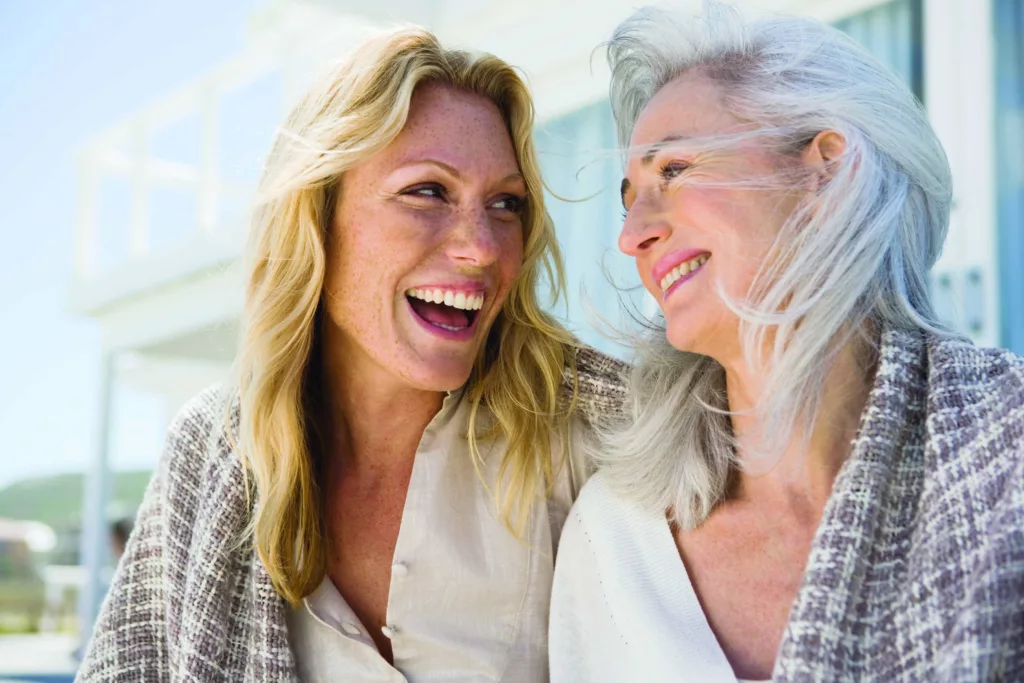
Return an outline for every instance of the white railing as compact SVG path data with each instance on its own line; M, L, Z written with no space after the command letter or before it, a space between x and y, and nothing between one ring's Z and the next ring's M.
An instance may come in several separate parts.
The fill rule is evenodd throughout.
M76 273L79 279L92 279L98 274L98 252L101 242L102 217L101 210L102 181L110 178L127 180L131 188L129 233L129 259L140 259L150 254L150 196L155 188L171 186L183 187L197 194L198 215L196 223L200 231L214 232L219 222L218 204L225 194L245 194L248 188L228 185L221 180L219 170L220 155L219 134L220 103L224 97L280 67L278 56L257 50L252 50L232 60L198 82L189 84L114 127L87 145L79 155L79 195L76 249ZM149 144L153 136L181 120L199 115L201 126L199 146L200 164L190 164L162 159L150 153Z
M340 52L372 27L363 19L343 15L321 6L291 1L276 3L255 22L259 26L242 53L110 128L84 145L78 156L78 205L76 226L75 279L88 282L102 276L108 267L99 258L105 230L111 229L104 217L103 185L107 180L126 181L130 187L130 216L127 234L127 261L137 261L153 256L149 205L154 191L163 188L182 188L195 193L197 213L194 217L194 228L197 233L213 234L222 228L224 200L249 197L252 188L225 180L221 172L223 160L221 142L221 117L224 100L247 86L278 72L283 78L280 99L281 111L297 95L310 68ZM150 152L150 140L172 126L191 117L199 117L198 163L185 163L161 158Z

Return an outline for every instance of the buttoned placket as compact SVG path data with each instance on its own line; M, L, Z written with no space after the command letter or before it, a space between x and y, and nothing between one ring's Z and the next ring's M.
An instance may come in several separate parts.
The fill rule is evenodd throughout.
M380 653L367 629L326 575L319 588L303 601L304 608L320 623L340 635L371 649L379 657ZM441 408L428 424L419 442L415 456L418 460L423 451L431 444L439 428L447 422L461 399L461 391L447 392ZM391 568L392 581L388 599L387 624L381 628L382 634L394 643L400 632L400 626L391 620L395 581L408 578L410 570L408 562L395 559ZM410 490L416 485L416 462L409 485ZM401 548L396 544L395 558L399 558ZM406 511L404 509L402 524L404 524Z

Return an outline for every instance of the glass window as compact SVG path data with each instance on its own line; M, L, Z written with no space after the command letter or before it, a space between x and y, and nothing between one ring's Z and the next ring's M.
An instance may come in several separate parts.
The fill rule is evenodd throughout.
M548 210L554 222L566 264L567 301L553 310L582 341L607 352L623 355L624 350L599 330L606 323L620 328L620 302L632 301L632 306L642 305L640 283L632 260L618 251L617 241L622 219L622 210L619 192L622 172L611 110L607 101L602 101L537 126L536 140L542 172L548 187L546 198Z
M995 134L1000 291L1001 345L1017 353L1024 353L1024 269L1020 268L1024 260L1024 0L995 0L993 8L994 20L996 88Z
M904 78L918 98L923 100L923 60L921 0L894 0L836 22L835 26L849 35L864 46L884 64Z

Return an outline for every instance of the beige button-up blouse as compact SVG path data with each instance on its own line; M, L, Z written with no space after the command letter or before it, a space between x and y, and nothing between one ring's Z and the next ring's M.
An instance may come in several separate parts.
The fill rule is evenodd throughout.
M301 678L309 683L325 681L386 681L390 682L493 681L534 683L547 680L547 624L556 540L573 499L587 476L575 444L579 439L570 436L570 456L559 472L555 494L546 502L538 497L523 539L516 539L503 525L492 496L473 467L466 438L469 404L457 392L447 397L441 410L428 426L417 449L392 567L385 634L392 642L394 668L383 659L365 628L328 577L288 618L289 637ZM484 477L493 488L503 453L503 442L485 445ZM574 424L570 434L579 434Z

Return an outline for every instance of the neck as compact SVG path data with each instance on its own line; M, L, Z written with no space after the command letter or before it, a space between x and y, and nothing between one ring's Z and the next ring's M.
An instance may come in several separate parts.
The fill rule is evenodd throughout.
M814 524L824 508L839 470L850 454L872 383L861 341L850 341L836 356L826 377L821 403L808 440L803 425L794 425L781 453L766 462L760 461L756 454L762 450L762 433L755 410L758 400L766 390L766 375L755 373L742 362L726 367L728 400L739 454L746 466L739 473L734 491L736 498L782 505L808 514L808 522Z
M322 425L328 467L332 469L343 462L345 470L381 472L409 466L427 426L440 409L445 393L419 389L411 386L349 344L340 330L326 321L323 328L321 350L322 386L324 397Z

